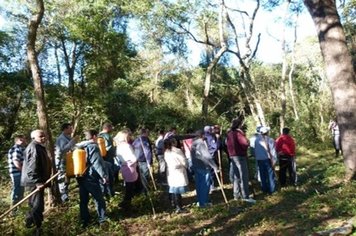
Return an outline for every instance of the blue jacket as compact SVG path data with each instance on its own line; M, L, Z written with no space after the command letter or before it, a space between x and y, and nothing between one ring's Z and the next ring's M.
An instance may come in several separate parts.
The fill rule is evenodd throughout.
M87 162L87 168L86 172L83 177L89 180L97 181L104 178L108 178L108 174L105 168L105 166L103 158L101 157L99 148L96 142L92 141L83 141L85 142L78 143L76 146L80 148L84 148L86 152Z
M139 136L141 137L136 138L132 145L133 145L135 151L135 155L138 157L138 161L141 162L147 162L148 164L152 164L152 151L150 142L148 138L144 136Z

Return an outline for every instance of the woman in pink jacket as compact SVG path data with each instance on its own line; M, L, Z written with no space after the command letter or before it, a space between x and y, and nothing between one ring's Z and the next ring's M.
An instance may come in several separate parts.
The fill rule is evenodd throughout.
M114 139L116 143L116 156L115 161L118 166L121 166L121 172L125 182L125 195L123 201L118 206L128 210L131 206L131 200L140 186L139 177L137 170L137 158L135 155L133 147L130 143L131 137L131 131L128 129L126 129L121 131L116 135Z

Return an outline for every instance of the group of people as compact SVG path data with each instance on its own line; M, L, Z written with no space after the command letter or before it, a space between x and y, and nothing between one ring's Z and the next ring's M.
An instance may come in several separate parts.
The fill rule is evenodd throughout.
M182 194L188 190L189 181L194 180L198 206L203 208L210 205L209 194L219 180L218 172L222 170L218 160L220 151L225 149L229 157L233 184L233 198L252 203L256 201L250 197L249 183L248 152L249 148L255 158L262 191L271 194L276 190L274 166L278 158L280 166L279 178L281 186L286 186L286 173L288 169L290 184L296 184L295 143L289 132L288 128L283 128L283 134L275 141L268 136L269 127L258 127L253 137L248 139L243 130L243 120L235 119L225 137L223 140L219 126L206 126L201 130L194 132L187 130L187 135L178 135L176 129L172 128L168 132L160 131L153 145L149 138L149 130L141 129L138 137L134 139L132 133L129 129L122 129L116 136L112 137L113 126L109 123L104 124L100 133L95 130L85 130L85 141L79 142L79 136L72 137L73 129L72 125L68 123L62 125L62 132L55 141L55 162L58 172L58 183L62 201L66 203L69 199L68 191L69 179L66 175L66 154L76 148L84 149L86 153L86 170L83 175L76 177L79 186L80 210L81 223L87 227L90 217L88 207L89 193L94 199L100 224L106 221L106 208L105 197L112 197L115 193L115 185L118 181L118 175L120 171L124 181L125 191L123 200L117 205L128 212L131 208L131 200L138 193L149 193L149 182L154 180L152 171L153 157L156 156L159 168L159 180L162 185L168 185L169 200L176 213L184 212L182 201ZM23 186L28 187L30 191L37 190L30 199L29 204L31 208L26 217L26 227L36 226L39 231L43 220L44 200L44 187L51 174L51 162L47 154L45 133L41 130L34 130L31 134L31 142L26 148L26 139L24 135L15 136L15 144L9 151L8 158L13 187L11 196L13 205L23 197ZM105 155L101 153L97 143L98 138L105 139Z

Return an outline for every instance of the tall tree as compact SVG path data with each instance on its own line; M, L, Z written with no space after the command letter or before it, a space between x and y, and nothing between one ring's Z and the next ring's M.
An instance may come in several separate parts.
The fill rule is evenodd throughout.
M48 139L49 147L49 156L52 161L53 172L56 171L55 167L53 139L52 138L51 131L49 127L48 115L47 112L41 71L38 60L36 49L36 45L37 31L42 20L44 13L44 4L43 0L36 0L35 8L32 12L32 16L30 17L28 26L27 49L27 54L28 60L30 67L34 84L34 91L37 107L37 113L39 121L39 127L45 132ZM52 189L52 198L55 202L59 202L58 195L58 188L54 187Z
M353 68L352 59L347 47L345 35L336 6L335 0L303 0L314 22L318 36L321 50L325 64L327 77L330 83L336 113L341 133L341 138L344 161L346 169L346 174L345 179L348 180L355 178L356 166L356 88L355 73Z

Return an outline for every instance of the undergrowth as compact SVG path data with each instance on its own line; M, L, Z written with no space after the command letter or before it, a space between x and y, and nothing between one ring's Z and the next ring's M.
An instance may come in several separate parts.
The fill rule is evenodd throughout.
M195 201L194 185L189 186L191 191L184 195L183 203L189 213L175 214L171 208L165 189L161 186L159 191L149 193L156 213L154 218L152 208L148 197L143 195L136 197L133 202L133 211L124 213L117 205L123 197L123 189L121 185L117 186L118 194L107 201L107 213L109 220L103 227L96 224L95 204L91 201L89 205L93 222L88 228L82 229L79 224L79 197L77 185L75 180L71 181L70 202L64 205L46 209L43 230L43 235L308 235L316 231L327 229L340 225L350 218L356 215L355 182L343 183L344 169L342 159L333 157L332 150L319 151L299 148L297 167L299 185L295 187L290 186L279 190L271 196L262 194L258 186L254 184L255 198L258 202L254 205L232 200L232 187L228 180L228 165L226 157L224 161L224 189L229 201L229 205L225 204L221 192L216 190L211 195L213 206L205 209L196 208ZM33 229L24 228L24 215L28 208L24 203L19 209L17 216L8 216L0 222L0 235L32 235ZM10 208L10 184L5 162L3 159L0 170L0 213ZM251 170L254 165L252 160L250 164Z

